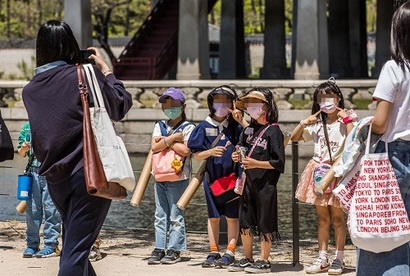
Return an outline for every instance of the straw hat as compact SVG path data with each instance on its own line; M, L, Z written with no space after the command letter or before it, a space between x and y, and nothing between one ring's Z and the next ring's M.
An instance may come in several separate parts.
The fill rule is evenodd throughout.
M239 98L235 103L237 108L242 110L245 109L244 105L247 99L254 98L254 99L258 99L266 103L268 103L263 93L262 93L258 91L253 91Z

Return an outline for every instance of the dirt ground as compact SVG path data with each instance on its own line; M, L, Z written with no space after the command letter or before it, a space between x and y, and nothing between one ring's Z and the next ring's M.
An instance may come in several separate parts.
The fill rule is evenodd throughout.
M182 261L173 265L148 265L146 260L152 251L154 243L154 234L152 230L141 229L123 230L119 231L104 227L101 233L103 259L92 264L98 275L119 275L123 276L134 275L176 275L181 276L202 275L217 276L245 274L244 272L233 273L222 269L205 269L201 267L201 263L207 254L208 243L206 234L189 232L187 236L188 242L188 251L182 253ZM17 221L0 221L0 275L23 275L40 276L57 275L59 258L55 257L42 259L34 258L22 258L22 253L25 248L25 223ZM317 246L315 241L300 241L300 248L299 261L293 266L292 240L283 240L273 244L271 254L272 274L283 276L305 275L304 267L317 257ZM346 269L344 275L355 276L355 263L356 255L355 246L347 245L345 251L345 257ZM242 245L237 248L237 259L243 256ZM254 252L258 254L259 250L256 242ZM333 253L335 248L331 246L329 251ZM319 275L328 275L323 273Z

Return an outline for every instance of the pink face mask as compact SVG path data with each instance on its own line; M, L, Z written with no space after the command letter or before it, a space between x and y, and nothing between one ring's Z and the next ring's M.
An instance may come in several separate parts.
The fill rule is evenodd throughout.
M214 102L213 107L215 111L215 115L219 117L225 117L229 114L229 110L227 109L227 105L222 103L215 103Z
M251 103L253 104L249 104L246 109L250 117L256 120L262 115L264 111L263 112L262 106L263 108L263 103L257 104L259 103Z
M334 102L330 102L326 101L327 102L323 102L319 103L321 111L322 111L328 114L332 113L336 111L336 106Z

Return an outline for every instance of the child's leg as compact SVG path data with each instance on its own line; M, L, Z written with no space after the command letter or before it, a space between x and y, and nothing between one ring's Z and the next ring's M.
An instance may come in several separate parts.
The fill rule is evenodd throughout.
M316 206L316 211L318 218L318 235L319 257L306 269L306 273L311 274L323 272L328 271L330 266L327 253L329 239L330 237L330 208L322 206Z
M227 231L228 243L228 247L227 249L233 253L235 253L237 240L238 239L239 231L239 222L238 218L227 218L226 216L227 226Z
M26 235L27 243L27 247L38 248L40 244L40 237L39 232L43 217L43 208L39 176L37 173L31 172L32 178L32 192L31 199L27 201L26 220L27 226Z
M271 240L262 239L261 242L261 260L265 261L269 261L268 260L270 256L271 246L272 243Z
M344 218L344 213L342 209L341 208L331 207L331 212L332 222L334 230L335 235L336 251L336 256L339 260L343 261L343 257L345 244L346 236L346 228Z
M220 249L218 248L219 242L219 236L220 228L219 230L220 224L220 218L208 218L208 234L211 250L211 252L216 252Z
M44 236L44 245L51 248L56 248L58 245L58 238L61 232L61 219L60 215L49 194L46 180L44 176L40 176L39 179L41 184L42 192L42 198L44 209L44 226L43 230Z
M318 217L318 238L319 252L323 254L323 252L327 252L328 248L328 244L330 236L330 221L331 219L330 215L330 211L328 207L320 206L316 206L316 210Z
M244 252L245 258L247 258L251 260L253 260L253 251L252 253L253 245L253 235L250 229L245 229L241 231L245 231L242 233L241 234L241 238Z

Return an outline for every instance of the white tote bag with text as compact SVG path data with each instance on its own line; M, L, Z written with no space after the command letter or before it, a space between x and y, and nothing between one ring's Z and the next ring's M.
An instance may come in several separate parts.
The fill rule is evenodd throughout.
M108 182L115 182L119 184L129 191L133 191L136 185L135 178L127 150L126 149L124 143L120 137L116 135L114 127L106 109L100 87L96 78L93 66L90 64L83 64L90 91L93 97L94 107L90 107L90 111L91 123L98 150L106 178Z

